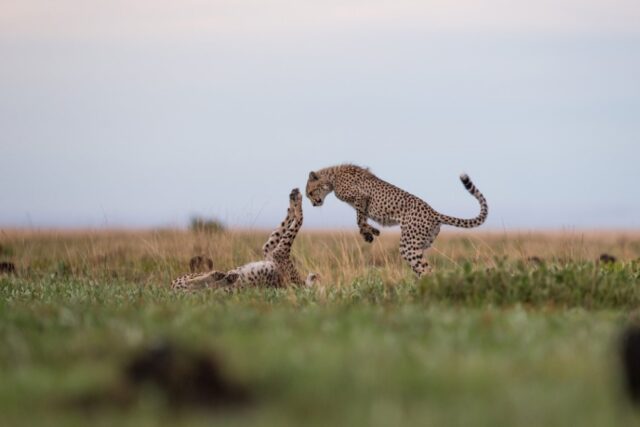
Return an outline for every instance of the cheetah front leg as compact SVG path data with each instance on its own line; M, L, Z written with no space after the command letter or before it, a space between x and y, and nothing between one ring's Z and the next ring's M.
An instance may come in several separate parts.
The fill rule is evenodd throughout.
M280 241L285 232L290 226L294 219L294 202L290 200L290 206L287 210L287 214L285 218L277 229L273 231L266 242L263 247L263 255L266 260L271 254Z
M291 224L287 233L285 233L285 238L289 240L283 246L284 252L277 260L283 273L288 276L289 282L300 286L305 285L305 281L300 275L291 258L290 249L303 223L302 202L302 196L296 188L291 193L290 198L294 215L294 219Z
M291 191L290 196L291 211L293 212L293 218L289 226L284 233L273 252L273 257L276 261L283 262L289 260L291 247L303 223L302 204L302 196L297 188Z
M273 258L281 272L286 276L291 283L303 286L304 282L292 261L290 253L292 245L303 223L302 202L302 196L296 188L291 193L290 198L293 205L294 219L274 251Z
M356 201L353 206L356 210L357 216L357 222L359 229L360 233L363 237L365 241L370 243L374 241L374 236L379 236L380 233L379 230L373 227L367 223L369 207L369 198L361 198Z

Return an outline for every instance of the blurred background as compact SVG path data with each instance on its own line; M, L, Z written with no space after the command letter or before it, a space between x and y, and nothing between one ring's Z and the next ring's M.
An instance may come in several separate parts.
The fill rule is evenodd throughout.
M0 227L137 227L186 226L193 215L217 218L232 227L269 228L281 220L290 188L304 187L309 170L349 161L371 168L375 174L427 200L436 210L452 215L471 217L478 213L477 202L465 192L457 177L467 171L489 201L490 215L484 229L640 228L640 200L637 189L640 128L640 4L636 0L500 1L281 1L119 0L110 2L5 0L0 7ZM331 196L322 208L314 208L305 200L305 227L322 228L354 227L355 213Z

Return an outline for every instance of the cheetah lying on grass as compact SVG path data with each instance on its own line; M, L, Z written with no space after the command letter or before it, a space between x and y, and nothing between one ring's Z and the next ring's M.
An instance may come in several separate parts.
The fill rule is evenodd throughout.
M202 288L255 285L260 286L281 287L290 283L311 286L319 279L316 274L310 273L305 281L300 276L290 257L291 246L303 222L302 205L302 196L297 188L290 191L290 206L287 211L287 216L278 228L272 232L269 238L263 247L264 260L243 265L227 272L213 271L197 274L188 274L175 279L170 286L175 290L194 290Z
M326 196L333 191L337 198L351 205L357 211L357 224L364 239L371 243L380 231L367 223L367 217L384 226L401 225L400 254L411 266L415 273L421 276L431 270L423 256L424 250L429 248L439 233L441 224L467 228L478 227L486 220L488 208L485 198L465 174L460 177L464 187L480 202L480 214L472 219L462 219L440 214L421 199L380 179L366 169L353 165L341 165L310 172L306 188L306 194L314 206L321 206Z

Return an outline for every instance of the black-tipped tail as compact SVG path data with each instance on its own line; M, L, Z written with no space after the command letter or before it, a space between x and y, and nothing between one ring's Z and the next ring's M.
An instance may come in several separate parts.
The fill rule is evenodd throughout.
M464 219L440 214L440 221L444 224L465 228L472 228L477 227L484 223L488 215L488 206L486 200L482 194L472 182L468 175L463 174L459 177L462 183L469 193L473 195L478 201L480 205L480 212L477 217L470 219Z

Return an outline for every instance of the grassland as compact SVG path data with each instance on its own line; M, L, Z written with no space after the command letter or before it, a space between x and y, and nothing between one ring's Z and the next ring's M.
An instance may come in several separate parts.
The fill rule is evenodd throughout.
M0 276L0 426L147 425L329 425L600 426L637 424L640 419L622 397L616 355L617 340L623 326L637 318L640 305L640 234L631 232L481 233L443 234L428 255L436 273L419 282L397 255L398 235L388 231L371 246L361 241L356 233L302 231L293 248L301 270L320 272L323 282L314 289L255 289L229 294L215 289L193 294L176 294L167 289L171 278L187 271L191 255L204 254L214 259L216 268L225 269L260 258L260 247L268 232L191 233L177 230L74 232L0 230L0 261L14 261L18 274ZM162 339L186 349L215 353L231 378L251 389L252 403L240 409L171 409L162 393L148 386L132 406L124 409L106 399L104 404L89 410L73 404L80 397L116 389L123 378L122 367L137 351ZM604 265L595 261L603 251L615 255L619 262Z

